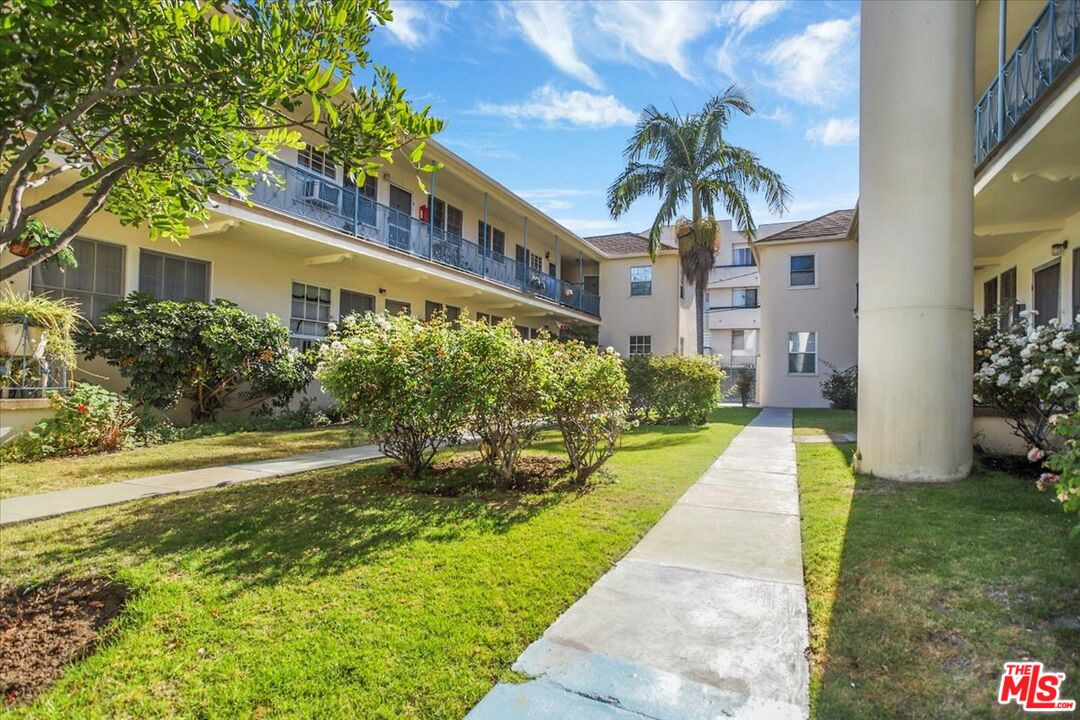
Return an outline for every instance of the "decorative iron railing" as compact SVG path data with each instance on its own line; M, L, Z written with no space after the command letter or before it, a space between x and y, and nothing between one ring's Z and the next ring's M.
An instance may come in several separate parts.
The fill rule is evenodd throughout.
M355 237L473 274L525 293L595 316L599 316L599 296L585 290L583 284L571 283L530 267L506 256L380 203L358 191L355 186L346 186L300 167L290 165L271 158L271 170L284 182L258 181L249 197L252 202L346 233Z
M974 108L975 133L974 160L976 167L994 150L1012 128L1021 122L1027 112L1060 75L1075 61L1080 53L1080 0L1050 0L1021 40L1005 64L1000 75L993 80Z
M0 323L0 399L43 399L53 392L66 393L69 388L69 369L64 362L49 358L46 353L46 331L31 324L24 316L19 322Z

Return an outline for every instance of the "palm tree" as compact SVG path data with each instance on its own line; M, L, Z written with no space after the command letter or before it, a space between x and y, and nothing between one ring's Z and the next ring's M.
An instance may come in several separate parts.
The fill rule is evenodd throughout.
M753 115L754 109L743 90L733 85L706 103L699 113L685 116L663 113L651 104L642 111L635 130L624 152L628 164L608 190L607 203L613 219L618 219L638 199L645 196L659 197L660 205L649 233L649 251L654 261L659 251L661 230L677 220L680 208L690 205L691 219L679 221L676 226L682 272L696 288L698 353L704 351L704 290L719 247L716 230L715 209L718 204L732 217L737 227L753 240L756 230L747 194L763 193L769 210L777 214L786 211L791 192L778 173L762 165L757 156L747 149L727 144L724 133L733 114Z

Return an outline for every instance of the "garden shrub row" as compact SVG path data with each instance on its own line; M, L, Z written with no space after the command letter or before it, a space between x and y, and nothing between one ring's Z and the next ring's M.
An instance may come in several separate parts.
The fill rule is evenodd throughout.
M636 355L627 358L624 363L629 388L630 404L635 414L642 420L651 420L661 423L705 423L710 411L716 407L720 396L720 390L725 374L712 360L703 356L657 355Z
M477 437L483 459L499 478L510 478L521 452L545 423L559 428L577 483L582 484L614 453L628 420L627 384L616 353L598 351L577 341L557 342L545 337L523 341L509 320L493 325L465 319L453 325L440 316L424 323L409 316L366 315L346 317L333 331L331 340L321 346L316 377L372 437L385 455L396 459L414 476L428 468L439 450L471 434Z

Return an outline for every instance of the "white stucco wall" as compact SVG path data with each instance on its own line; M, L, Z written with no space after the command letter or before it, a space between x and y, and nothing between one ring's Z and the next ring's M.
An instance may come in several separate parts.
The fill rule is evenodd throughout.
M841 370L856 364L858 352L857 320L855 314L858 261L858 244L852 240L758 244L762 281L760 298L762 319L759 352L759 400L763 405L785 407L828 407L829 403L821 395L820 384L829 372L826 361ZM817 373L805 375L795 375L788 372L788 332L813 331L817 333ZM814 254L817 275L815 287L791 287L789 283L789 256Z

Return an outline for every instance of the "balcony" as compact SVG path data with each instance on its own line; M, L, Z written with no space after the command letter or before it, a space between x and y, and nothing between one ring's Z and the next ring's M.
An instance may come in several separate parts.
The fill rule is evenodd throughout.
M1027 113L1054 83L1076 60L1080 51L1080 0L1050 0L1020 41L1012 54L1006 61L999 76L994 79L974 109L975 132L974 163L977 168L1025 117Z
M712 306L706 312L708 329L712 330L727 329L752 329L760 327L760 306L756 304L746 304L748 305L724 306Z
M353 186L344 186L322 176L272 158L270 170L283 181L259 180L248 199L256 204L342 232L364 241L370 242L453 268L555 304L599 317L600 297L585 290L583 285L568 282L524 264L366 197Z

